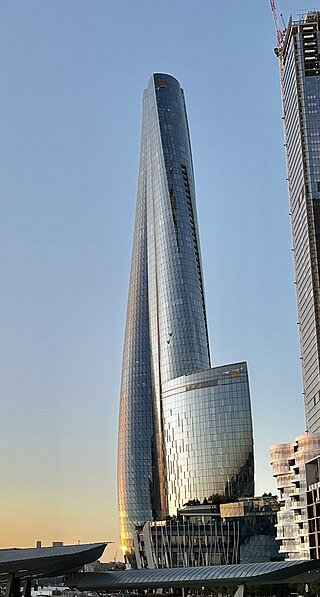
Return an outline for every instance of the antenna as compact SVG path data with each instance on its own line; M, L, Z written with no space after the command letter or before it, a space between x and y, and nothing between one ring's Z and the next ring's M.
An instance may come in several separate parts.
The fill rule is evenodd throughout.
M282 46L284 38L284 32L281 28L279 24L276 6L274 0L270 0L270 4L273 15L275 25L276 29L277 35L278 46Z

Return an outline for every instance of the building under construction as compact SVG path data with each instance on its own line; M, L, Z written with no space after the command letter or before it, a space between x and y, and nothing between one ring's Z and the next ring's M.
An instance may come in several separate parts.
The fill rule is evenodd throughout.
M281 85L283 108L283 115L292 236L297 300L304 396L307 431L315 432L320 430L320 279L319 275L320 253L320 74L319 63L320 41L320 12L316 11L302 12L297 20L290 19L286 29L280 30L273 1L272 3L276 23L278 44L275 50L280 62Z

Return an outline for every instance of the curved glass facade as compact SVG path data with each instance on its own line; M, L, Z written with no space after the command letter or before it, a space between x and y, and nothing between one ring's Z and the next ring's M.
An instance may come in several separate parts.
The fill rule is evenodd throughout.
M136 213L126 321L122 372L118 438L118 501L121 537L124 546L130 545L131 532L137 522L152 518L151 497L153 479L152 468L152 447L153 425L149 332L147 234L146 169L147 144L146 139L146 121L144 117L142 122L141 149ZM144 100L144 114L146 109Z
M164 406L163 391L172 380L211 368L195 197L194 177L188 125L183 91L175 77L163 74L153 74L144 93L138 190L122 371L119 426L118 465L118 496L121 536L125 547L131 548L135 526L151 519L158 519L167 515L172 498L168 483L167 462L165 449L163 411ZM194 398L202 401L202 391Z
M181 505L192 499L203 499L216 493L230 497L245 496L252 496L254 491L253 480L253 452L251 407L247 369L246 363L242 362L214 368L178 378L164 384L162 394L163 423L169 507L169 514L174 516Z

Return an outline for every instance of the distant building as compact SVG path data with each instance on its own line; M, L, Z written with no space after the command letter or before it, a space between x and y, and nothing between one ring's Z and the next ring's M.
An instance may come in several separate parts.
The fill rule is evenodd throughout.
M124 563L119 561L101 562L98 560L91 563L85 565L84 570L84 572L106 572L110 570L120 570L125 568L125 564Z
M275 535L276 512L278 508L277 499L273 496L240 499L233 503L223 503L216 505L205 500L202 504L196 500L191 501L184 507L178 510L177 515L161 521L149 521L136 530L134 541L135 556L138 568L152 568L183 567L272 561L283 559L278 553Z
M306 433L295 438L293 442L270 446L270 459L274 476L277 480L277 484L280 495L279 499L280 509L277 515L277 539L280 543L279 552L285 555L285 560L310 559L308 522L306 494L307 490L306 469L306 462L320 453L320 434Z

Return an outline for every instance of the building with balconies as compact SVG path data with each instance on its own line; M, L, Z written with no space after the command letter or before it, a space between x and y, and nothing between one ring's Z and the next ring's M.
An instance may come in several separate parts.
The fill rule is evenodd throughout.
M273 445L270 449L270 459L274 476L277 481L277 486L280 494L279 499L280 508L277 514L277 534L276 538L280 543L279 552L284 554L286 560L305 559L310 559L307 502L306 462L320 453L320 434L305 433L289 443Z

